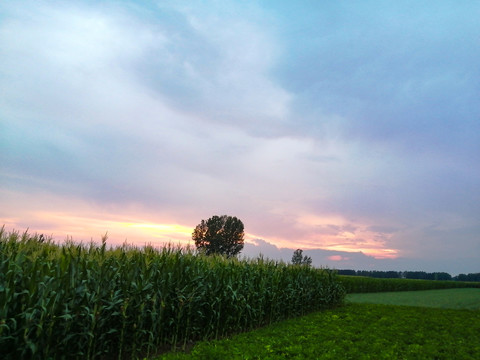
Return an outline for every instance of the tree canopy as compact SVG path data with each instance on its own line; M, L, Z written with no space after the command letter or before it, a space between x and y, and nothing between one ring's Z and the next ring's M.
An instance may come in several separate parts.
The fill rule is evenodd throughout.
M244 225L241 220L235 217L224 215L220 216L213 216L207 220L202 220L201 223L196 226L192 234L192 238L195 242L196 248L204 251L206 255L215 254L221 254L230 257L237 255L244 248Z
M297 265L305 265L310 266L312 262L312 261L311 257L307 256L303 256L303 251L302 249L298 249L294 251L292 258L292 264Z

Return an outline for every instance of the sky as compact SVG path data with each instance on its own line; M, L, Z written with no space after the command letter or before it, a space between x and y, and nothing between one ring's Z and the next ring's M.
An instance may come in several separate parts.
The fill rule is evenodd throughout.
M48 234L56 240L97 241L106 233L110 244L161 245L167 243L189 245L194 226L214 215L232 215L242 220L246 230L244 256L289 260L297 247L313 258L313 265L339 269L416 271L460 273L480 272L480 49L480 2L462 1L257 1L28 1L0 1L0 223L6 230Z

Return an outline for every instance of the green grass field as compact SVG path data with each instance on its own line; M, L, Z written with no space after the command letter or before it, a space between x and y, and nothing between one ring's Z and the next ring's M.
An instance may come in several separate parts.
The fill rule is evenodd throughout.
M348 294L357 293L370 293L387 292L410 291L435 290L441 289L464 288L480 288L480 282L448 281L427 280L390 278L375 278L359 276L353 276L341 275L337 276Z
M428 307L448 309L461 309L480 310L480 289L474 288L465 288L463 289L445 289L439 290L417 291L394 292L374 293L348 294L346 300L347 302L358 303L383 304Z
M346 305L338 308L315 313L221 340L201 342L195 345L189 354L181 353L168 353L156 359L325 359L480 359L480 312L478 308L480 297L480 289L455 289L408 292L368 294L370 303L361 303L366 301L362 294L348 295ZM411 306L398 306L407 302ZM384 301L390 305L380 304Z

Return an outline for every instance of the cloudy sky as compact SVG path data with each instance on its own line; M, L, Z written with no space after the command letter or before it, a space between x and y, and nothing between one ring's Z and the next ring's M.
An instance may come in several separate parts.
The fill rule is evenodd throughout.
M480 271L480 22L479 2L438 1L334 1L21 1L7 0L0 3L0 222L6 229L50 234L59 241L69 237L79 241L97 240L108 231L109 243L191 243L192 229L203 219L228 213L243 220L247 234L244 255L290 259L294 249L301 248L319 266L359 269L445 271L455 274Z

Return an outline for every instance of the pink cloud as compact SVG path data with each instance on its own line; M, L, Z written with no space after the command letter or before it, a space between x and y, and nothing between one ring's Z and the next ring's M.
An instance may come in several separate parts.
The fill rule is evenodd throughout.
M345 258L340 255L331 255L333 256L329 256L328 259L332 261L337 261L348 260L348 258Z

